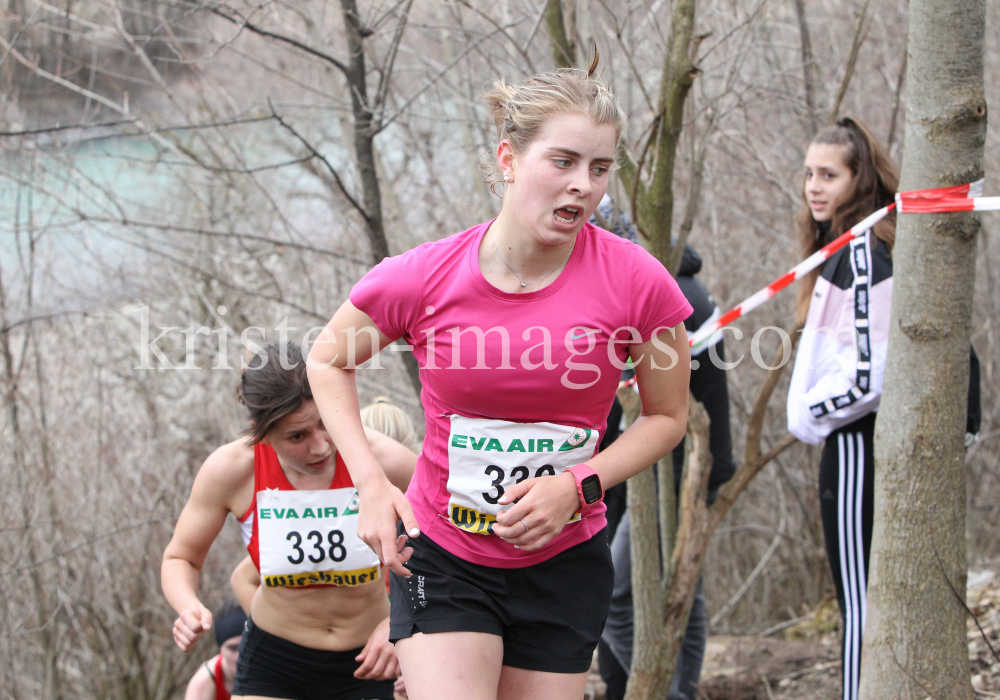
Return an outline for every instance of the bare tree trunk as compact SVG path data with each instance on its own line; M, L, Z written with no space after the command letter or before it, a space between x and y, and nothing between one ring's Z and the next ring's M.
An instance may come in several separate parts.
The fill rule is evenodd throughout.
M657 505L657 486L651 470L645 470L628 481L628 504L631 520L630 554L632 563L634 635L632 662L625 700L659 700L667 695L674 673L708 546L715 530L735 501L764 466L796 441L790 434L765 454L761 452L762 425L769 401L784 368L776 359L771 365L779 368L770 371L757 396L749 419L744 463L731 480L721 488L714 504L707 507L707 490L712 461L709 443L710 427L708 415L692 395L689 402L688 444L679 500L674 500L673 467L672 455L667 455L660 463L660 496L666 490L670 494ZM634 421L641 409L640 397L631 387L618 390L627 426ZM663 523L666 517L675 518L678 512L676 533L671 537ZM791 329L791 337L798 337L797 326ZM668 545L658 540L672 540Z
M349 58L345 75L351 95L353 118L354 147L364 206L365 229L368 234L372 260L374 265L390 255L383 224L381 191L377 174L374 138L378 130L371 102L368 97L364 53L364 37L373 31L362 25L355 0L341 0L346 35L348 40ZM405 352L403 358L409 379L418 398L421 390L418 362L411 352Z
M363 38L372 31L362 25L355 0L341 0L341 4L348 44L349 58L345 75L350 93L354 124L353 133L358 172L362 188L365 222L369 240L372 261L376 264L389 255L389 251L382 220L381 192L376 170L373 142L376 133L373 111L368 97Z
M656 167L646 198L648 215L644 218L643 227L650 239L652 254L667 266L670 262L674 198L672 191L677 147L683 125L684 105L698 71L693 62L693 52L698 44L694 40L695 0L678 0L674 6L668 50L665 57L659 100L659 112L661 116L655 149Z
M567 33L562 9L561 0L547 0L545 15L555 66L559 68L570 68L576 65L576 53L575 48Z
M660 260L668 270L675 272L680 261L680 255L672 256L671 236L674 204L673 185L677 149L682 129L685 102L699 70L694 61L701 38L694 35L696 0L678 0L674 5L670 32L664 60L656 113L650 135L637 162L624 155L620 175L627 189L631 194L633 219L650 241L650 252ZM643 181L643 171L648 158L651 164L648 184Z
M885 384L875 435L875 513L867 623L860 685L862 699L972 699L966 635L964 601L966 579L964 438L969 377L969 347L979 218L970 212L952 214L901 216L894 255L894 293ZM986 122L983 70L985 3L981 0L913 0L910 4L907 121L900 189L908 190L966 183L981 178Z
M857 16L852 44L845 70L845 74L833 105L828 121L832 123L837 119L842 103L854 74L856 63L861 47L867 34L868 24L866 24L867 12L870 0L865 0Z
M816 68L811 45L811 38L804 6L805 0L795 0L795 7L800 30L800 36L803 72L804 76L804 91L811 133L815 134L818 130L817 121L817 108L815 102L816 89L818 82L816 76Z

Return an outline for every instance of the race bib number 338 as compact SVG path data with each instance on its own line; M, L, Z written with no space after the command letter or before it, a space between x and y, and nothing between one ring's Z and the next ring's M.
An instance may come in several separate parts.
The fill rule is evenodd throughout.
M479 419L453 415L448 443L449 475L447 486L450 496L448 518L454 525L467 532L478 534L492 534L497 513L504 508L498 502L508 488L527 479L558 474L571 466L585 462L593 455L600 440L600 431L548 423L517 423L495 419ZM579 521L577 513L570 522Z
M260 571L263 584L268 587L301 587L317 585L361 585L379 579L379 562L377 556L357 536L358 500L357 491L352 487L326 490L265 490L257 492L257 524L259 541Z

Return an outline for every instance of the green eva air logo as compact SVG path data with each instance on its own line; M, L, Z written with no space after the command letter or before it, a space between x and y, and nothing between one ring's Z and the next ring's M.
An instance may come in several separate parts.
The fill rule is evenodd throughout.
M359 510L360 499L359 495L357 491L355 491L348 505L341 515L345 516L358 514Z
M584 445L588 440L591 434L591 429L576 428L573 433L560 447L558 451L561 452L572 450Z

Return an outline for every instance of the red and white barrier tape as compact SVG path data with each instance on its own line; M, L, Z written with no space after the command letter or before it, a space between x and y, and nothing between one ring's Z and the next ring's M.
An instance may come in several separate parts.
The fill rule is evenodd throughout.
M1000 210L1000 197L982 197L984 180L980 180L970 184L948 187L904 192L896 194L896 202L899 213L940 213L960 211L987 211Z
M987 211L1000 210L1000 197L982 197L983 179L973 183L959 186L912 191L897 193L895 202L875 212L814 254L810 256L789 271L712 322L704 326L689 337L689 344L693 349L702 346L719 330L767 301L795 281L812 271L857 236L862 234L895 208L901 213L940 213L960 211Z

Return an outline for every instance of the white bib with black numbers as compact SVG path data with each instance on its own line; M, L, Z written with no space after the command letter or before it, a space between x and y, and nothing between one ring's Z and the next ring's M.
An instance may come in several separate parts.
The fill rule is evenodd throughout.
M379 559L357 535L359 497L355 487L322 490L262 490L257 493L257 519L260 571L263 584L268 587L298 588L309 586L357 586L379 579Z
M555 475L592 457L600 440L599 431L549 423L517 423L495 419L481 419L452 415L448 446L449 472L447 487L450 494L447 517L454 525L467 532L478 534L492 534L497 512L509 506L501 506L498 502L508 488L527 479L547 475ZM570 522L580 521L580 516L577 512Z

